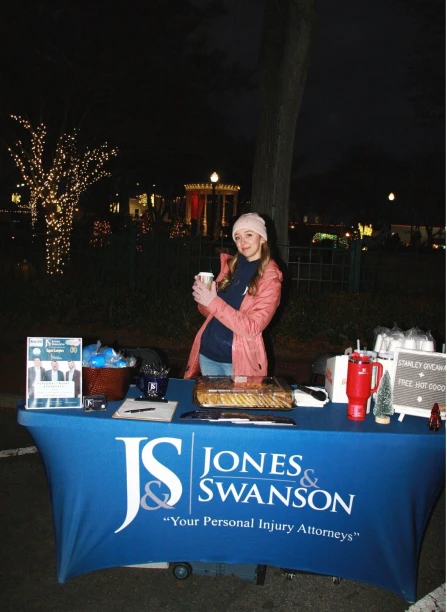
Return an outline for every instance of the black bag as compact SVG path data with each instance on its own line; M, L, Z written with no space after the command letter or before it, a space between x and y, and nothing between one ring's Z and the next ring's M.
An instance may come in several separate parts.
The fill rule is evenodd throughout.
M135 371L138 373L141 371L142 367L146 365L151 367L154 369L159 369L165 365L162 358L156 350L150 348L130 347L125 347L121 349L121 350L125 357L135 357L137 360L135 367Z

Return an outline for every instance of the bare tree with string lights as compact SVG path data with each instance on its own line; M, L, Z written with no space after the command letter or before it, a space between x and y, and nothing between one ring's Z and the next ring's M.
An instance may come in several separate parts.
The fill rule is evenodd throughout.
M107 142L95 149L87 148L82 154L78 151L76 134L61 134L57 142L55 152L47 164L44 158L47 127L42 123L35 130L30 122L18 116L11 115L27 132L27 142L19 140L9 150L26 183L30 189L30 206L33 229L35 229L40 207L44 215L46 226L46 273L51 274L62 274L70 256L70 241L74 211L82 194L88 187L102 178L111 175L103 168L110 158L117 155L117 149L108 147Z

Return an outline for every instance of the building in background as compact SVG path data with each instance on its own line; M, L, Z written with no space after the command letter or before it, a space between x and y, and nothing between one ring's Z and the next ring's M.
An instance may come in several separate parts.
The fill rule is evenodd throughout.
M226 184L218 182L213 183L201 183L185 184L186 198L185 222L193 228L197 227L199 233L203 233L203 235L212 235L216 227L224 227L230 224L237 214L238 206L238 197L240 189L239 185Z

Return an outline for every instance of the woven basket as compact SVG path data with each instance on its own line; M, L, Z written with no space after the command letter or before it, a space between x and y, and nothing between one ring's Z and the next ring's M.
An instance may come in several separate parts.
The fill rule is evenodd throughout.
M105 395L108 401L115 401L123 399L126 395L129 388L134 368L130 367L120 368L100 368L82 367L83 387L83 395Z

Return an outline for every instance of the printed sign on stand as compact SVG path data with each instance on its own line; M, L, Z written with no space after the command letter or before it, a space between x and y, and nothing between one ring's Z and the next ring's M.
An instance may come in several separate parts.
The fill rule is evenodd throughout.
M441 412L441 418L445 420L446 390L446 354L405 349L397 349L395 353L394 364L393 405L396 413L407 414L429 418L433 405L438 402Z
M33 409L64 408L82 408L82 338L27 337L27 344L26 408Z

